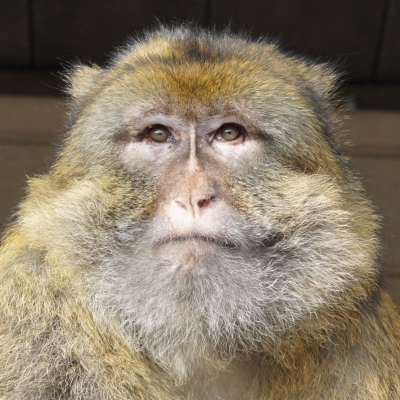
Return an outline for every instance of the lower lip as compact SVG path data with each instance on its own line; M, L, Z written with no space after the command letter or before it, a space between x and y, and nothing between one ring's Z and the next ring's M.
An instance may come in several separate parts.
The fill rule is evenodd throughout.
M156 249L158 256L171 261L191 262L195 262L200 259L211 256L217 252L220 246L216 243L203 240L190 238L191 239L181 239L163 243L157 246Z
M219 244L215 242L202 239L198 238L186 238L188 239L182 238L184 239L177 239L169 241L164 242L158 245L159 248L167 247L173 249L171 248L182 249L194 249L192 248L199 249L208 249L215 248L219 247Z

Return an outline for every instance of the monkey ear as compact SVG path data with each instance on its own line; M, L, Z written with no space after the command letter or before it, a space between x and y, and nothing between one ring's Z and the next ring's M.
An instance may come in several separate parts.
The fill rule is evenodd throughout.
M82 64L78 64L71 69L64 75L66 83L66 91L68 95L72 97L76 101L78 101L87 94L92 86L99 78L103 70L95 64L91 66L84 65Z
M321 63L319 64L313 64L309 66L309 70L308 77L314 90L319 97L323 99L328 101L333 99L339 84L339 75L329 63Z

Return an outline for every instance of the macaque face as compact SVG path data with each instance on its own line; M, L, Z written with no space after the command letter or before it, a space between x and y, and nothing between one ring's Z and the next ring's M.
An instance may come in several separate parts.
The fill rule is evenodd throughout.
M205 269L206 261L215 258L222 249L233 253L240 252L240 237L230 221L237 212L230 199L228 187L229 175L238 171L260 152L265 138L238 115L212 115L197 119L186 119L182 117L151 112L128 120L127 128L122 141L121 154L124 165L133 172L138 166L145 164L150 165L157 175L160 170L162 182L155 211L151 218L151 228L154 242L153 251L157 258L171 265L167 268L173 274L188 274L192 275L207 274Z
M199 104L195 96L188 106L171 101L168 109L165 103L157 107L156 102L133 99L131 104L121 107L118 128L109 140L113 145L108 149L114 153L113 167L122 178L114 192L123 189L123 196L113 200L116 204L113 208L113 242L118 250L110 256L97 254L88 280L98 308L113 310L131 334L156 354L183 345L195 348L215 349L223 343L244 342L258 342L261 330L249 328L263 320L266 325L263 335L271 333L271 292L265 289L277 280L273 275L278 257L272 254L281 234L272 212L264 213L262 201L268 190L258 178L271 176L271 183L280 179L273 176L280 161L274 161L269 137L261 129L258 120L249 118L249 109L243 112L226 98L216 97L214 104ZM137 218L137 203L148 205L148 211ZM98 114L109 120L106 107ZM95 246L100 249L109 247L109 242ZM253 337L245 337L252 330L256 333ZM86 117L86 124L96 126L97 120L91 124ZM272 301L280 302L278 297Z
M303 64L276 54L266 45L246 60L247 45L240 50L244 54L211 52L212 61L192 59L192 47L185 53L185 45L180 42L175 46L150 46L129 52L99 77L89 94L76 107L75 118L65 150L53 172L63 177L68 170L68 186L77 196L71 196L70 210L82 210L81 236L74 224L76 260L87 260L83 274L88 289L88 305L99 318L114 318L121 324L137 346L141 346L158 360L168 359L176 366L182 362L174 359L183 353L190 358L190 347L197 354L213 351L228 353L238 348L255 348L300 325L332 302L350 301L354 273L368 277L368 252L354 227L352 206L347 199L345 178L329 134L328 106L311 81L316 73Z

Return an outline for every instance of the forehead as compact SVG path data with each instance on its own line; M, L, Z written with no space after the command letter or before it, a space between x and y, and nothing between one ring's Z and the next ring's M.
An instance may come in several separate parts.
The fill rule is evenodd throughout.
M184 110L189 113L194 110L198 113L202 111L207 114L225 112L230 110L232 104L256 101L260 97L264 99L289 90L293 90L285 79L281 79L276 72L288 67L282 58L275 55L275 47L268 45L263 46L250 43L245 44L233 42L225 48L221 48L221 43L210 43L196 39L184 41L166 41L161 39L140 45L129 52L116 63L111 73L110 81L119 83L110 85L114 91L125 90L143 101L158 103L160 107ZM113 79L112 75L118 78Z

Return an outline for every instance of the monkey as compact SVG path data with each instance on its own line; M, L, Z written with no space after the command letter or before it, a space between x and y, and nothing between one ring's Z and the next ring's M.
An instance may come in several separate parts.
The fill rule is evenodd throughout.
M340 78L332 66L285 53L269 40L252 41L248 36L182 25L173 27L161 26L119 50L106 66L78 64L66 73L70 108L67 134L53 165L46 174L29 179L27 193L3 237L0 253L0 399L156 399L355 400L400 399L400 320L398 310L380 283L379 219L358 178L352 171L340 137L340 107L337 91Z

